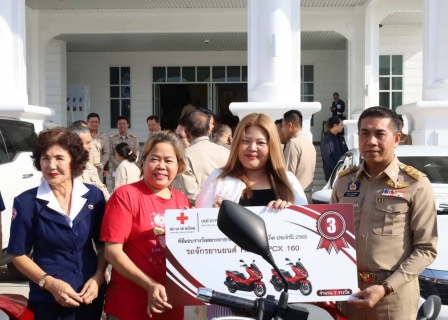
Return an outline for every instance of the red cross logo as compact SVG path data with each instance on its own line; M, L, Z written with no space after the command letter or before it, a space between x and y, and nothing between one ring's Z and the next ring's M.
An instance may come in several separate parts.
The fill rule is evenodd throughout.
M184 224L185 220L188 220L189 219L187 215L186 217L183 211L182 213L181 211L180 216L176 217L176 220L178 220L182 223L180 224Z

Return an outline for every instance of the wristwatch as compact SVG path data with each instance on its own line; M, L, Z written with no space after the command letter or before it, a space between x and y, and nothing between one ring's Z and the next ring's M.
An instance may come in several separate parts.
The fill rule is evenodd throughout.
M393 289L391 285L386 281L382 282L381 284L385 290L385 295L383 296L387 296L390 295L393 291Z
M40 288L40 289L44 289L45 285L46 280L45 282L45 280L48 275L49 274L44 274L40 279L38 284Z

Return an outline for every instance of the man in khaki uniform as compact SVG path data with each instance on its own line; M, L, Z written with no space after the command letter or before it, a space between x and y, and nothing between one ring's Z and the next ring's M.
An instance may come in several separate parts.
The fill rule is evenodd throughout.
M286 165L286 169L294 174L298 179L304 191L309 204L313 202L311 197L313 186L313 182L316 163L316 149L309 139L302 131L302 120L303 118L301 112L297 110L290 110L284 114L282 124L282 131L287 142L284 148L284 154Z
M109 146L108 139L107 135L103 132L99 132L98 129L100 125L100 116L96 113L90 113L87 118L87 125L93 138L92 143L92 150L90 151L89 162L97 169L99 177L102 179L104 176L103 171L107 161L109 160Z
M227 125L224 124L219 127L214 137L213 142L230 150L231 146L232 136L232 132L231 128Z
M358 121L360 151L365 161L358 167L352 167L340 173L332 193L331 203L354 203L355 223L359 292L354 295L360 299L343 303L341 307L346 315L351 319L386 320L416 319L419 297L418 275L436 258L437 231L435 198L431 184L425 174L398 161L393 151L400 141L399 120L395 112L386 108L375 107L364 110Z
M210 114L200 110L196 110L189 114L185 122L186 126L185 132L188 140L191 143L189 147L185 149L185 158L188 168L183 174L177 176L173 182L172 187L183 192L188 198L193 206L203 184L213 170L223 167L227 162L230 152L229 150L210 141L209 137L210 131Z
M97 169L90 163L88 161L82 175L76 178L85 183L94 185L102 191L106 201L109 199L110 195L105 185L101 181L98 175ZM73 125L68 129L75 133L80 137L83 142L84 149L90 153L92 146L92 139L89 128L79 125Z
M110 156L109 157L110 169L112 173L112 190L115 190L115 172L120 163L115 156L115 148L118 144L123 143L127 143L132 151L136 154L138 160L139 152L139 145L138 140L136 136L128 133L129 124L127 118L123 116L119 116L117 122L117 127L119 134L111 135L109 139Z

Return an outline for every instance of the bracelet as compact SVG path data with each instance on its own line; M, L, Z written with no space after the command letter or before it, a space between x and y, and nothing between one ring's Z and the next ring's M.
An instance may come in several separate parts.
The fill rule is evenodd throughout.
M387 296L394 292L392 286L386 281L382 282L381 284L385 290L385 296Z

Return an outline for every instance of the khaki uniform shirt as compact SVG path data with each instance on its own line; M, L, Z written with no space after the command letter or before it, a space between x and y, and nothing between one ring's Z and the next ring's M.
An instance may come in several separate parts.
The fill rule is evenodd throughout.
M210 141L207 136L203 136L192 141L190 146L185 149L185 158L187 165L187 170L182 174L176 177L172 184L172 187L183 192L188 198L193 206L203 184L210 174L216 169L223 167L227 162L230 152L229 150Z
M286 144L284 150L284 154L286 165L286 170L290 171L295 174L305 192L308 192L312 191L314 175L316 164L316 150L313 144L304 133L300 131L295 134Z
M110 195L106 187L99 178L97 170L91 163L87 162L86 167L83 172L82 175L77 178L78 179L84 183L90 184L95 186L99 188L102 191L106 201L110 198Z
M115 178L115 190L119 187L126 184L130 184L138 181L141 180L140 175L140 170L136 165L135 163L132 163L124 159L116 169Z
M105 165L109 159L109 153L110 151L109 146L108 139L107 135L103 132L99 132L96 136L92 136L93 140L92 141L92 149L90 152L89 162L93 164L95 167L99 167L102 171Z
M415 169L399 162L396 157L387 168L373 180L365 170L364 163L359 167L352 167L340 173L334 187L330 203L353 203L354 207L357 260L358 270L362 272L376 272L389 271L393 273L386 279L395 291L406 284L416 279L423 270L434 261L436 254L437 234L436 205L433 189L426 175Z
M228 149L229 150L231 149L231 145L228 144L224 142L218 141L214 142L218 145L222 146Z
M131 149L137 156L137 160L138 162L139 152L139 144L138 140L136 136L131 134L127 134L126 136L120 136L120 134L116 134L114 135L110 135L109 140L109 149L110 157L109 155L110 169L111 171L115 171L119 165L121 163L116 159L115 154L115 147L120 143L127 143Z
M404 134L402 133L401 139L400 140L399 145L412 145L412 139L410 135Z

